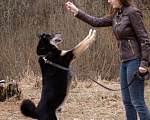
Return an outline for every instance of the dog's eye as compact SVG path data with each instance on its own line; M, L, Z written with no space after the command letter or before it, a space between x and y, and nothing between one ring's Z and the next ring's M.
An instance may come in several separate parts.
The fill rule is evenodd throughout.
M41 47L40 49L45 49L45 47Z

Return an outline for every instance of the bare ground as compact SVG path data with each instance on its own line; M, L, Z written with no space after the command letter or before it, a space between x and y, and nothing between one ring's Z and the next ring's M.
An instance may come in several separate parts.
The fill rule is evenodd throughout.
M125 115L124 105L123 105L121 97L121 93L120 91L116 92L109 91L99 86L94 83L92 83L87 80L87 82L78 82L76 86L74 86L74 81L72 87L70 91L66 102L59 116L60 116L60 120L126 120ZM25 99L30 99L37 105L39 101L41 93L41 82L37 81L37 80L41 80L41 78L32 74L27 74L25 78L21 80L23 82L19 82L21 91L22 91L22 95L21 100L17 100L15 97L8 99L4 102L0 102L0 120L33 120L30 118L24 117L21 113L19 108L22 100ZM102 80L99 80L99 82L113 89L118 89L121 87L120 86L119 82L110 82ZM147 104L150 110L150 87L148 84L145 88L145 99Z

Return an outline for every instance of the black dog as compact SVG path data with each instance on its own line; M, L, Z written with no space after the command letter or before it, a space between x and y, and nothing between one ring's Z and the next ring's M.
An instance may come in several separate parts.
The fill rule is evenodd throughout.
M42 75L42 86L43 84L41 99L37 107L35 105L31 100L24 100L21 105L21 110L22 112L25 116L40 120L58 120L58 114L61 110L61 107L63 104L67 95L69 88L71 84L71 72L69 71L63 70L46 63L45 63L44 59L51 61L64 67L69 68L70 63L74 60L73 59L77 57L95 40L96 33L95 29L94 31L90 30L89 35L73 49L67 51L61 50L60 51L56 45L62 41L60 38L61 36L60 32L53 35L46 34L40 35L39 33L38 38L39 36L39 42L37 48L37 53L40 57L39 56L39 61L41 69Z

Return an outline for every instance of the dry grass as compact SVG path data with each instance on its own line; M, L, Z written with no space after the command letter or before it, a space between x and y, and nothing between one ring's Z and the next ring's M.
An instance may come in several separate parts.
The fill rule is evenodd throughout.
M61 113L60 114L60 120L125 120L125 112L123 104L121 98L121 92L111 92L99 86L94 83L89 82L88 80L84 82L78 82L78 83L73 79L73 86L70 91L68 98ZM31 99L37 105L39 101L41 93L41 77L37 76L35 76L32 72L28 71L27 71L25 75L25 78L21 78L21 82L19 82L21 91L22 91L22 96L21 100L17 100L14 98L8 99L4 102L0 102L0 120L32 120L31 118L27 118L22 115L19 109L22 100L26 98ZM113 81L109 82L104 80L98 80L98 81L103 84L109 87L114 89L118 89L121 85L117 82L113 82ZM150 106L150 86L145 87L145 96L147 105ZM77 83L75 87L74 85L75 83Z
M62 39L64 40L60 48L67 49L71 49L81 41L88 33L89 29L97 29L97 36L96 40L89 48L73 65L73 69L79 70L93 77L100 75L104 78L108 80L118 77L120 63L118 57L118 51L116 42L112 36L107 32L107 28L94 28L81 21L77 19L66 9L65 4L68 0L41 0L0 0L0 15L2 16L0 19L0 42L1 40L0 49L1 52L0 57L0 79L4 79L13 80L19 81L20 87L22 91L22 100L17 100L12 98L0 103L0 120L31 120L31 119L23 117L20 112L19 107L21 102L24 98L28 98L33 100L36 104L39 102L41 91L41 77L35 75L35 74L40 75L39 64L38 66L36 51L36 46L38 42L36 35L39 33L48 33L50 34L58 32L62 32ZM73 80L74 82L66 103L60 115L61 120L121 120L125 119L125 115L120 92L110 92L100 87L93 83L87 82L82 81L86 79L80 75L76 75ZM98 17L102 17L108 13L108 5L107 1L101 0L72 0L80 9L93 16ZM144 20L148 34L150 34L149 16L150 10L142 3L150 0L143 0L145 1L138 0L139 5L144 15ZM99 81L112 88L119 88L119 82L110 82L99 80ZM145 95L148 106L150 106L150 101L149 86L147 86ZM19 78L15 79L17 75L20 77L24 76L24 78ZM28 70L28 66L30 66L32 70ZM34 73L29 73L34 70Z
M64 49L71 49L81 41L88 33L91 28L97 30L96 40L90 47L86 52L86 53L79 58L78 62L74 63L75 69L86 72L90 70L93 71L88 74L96 76L100 74L104 78L110 80L118 77L119 70L120 64L119 59L118 48L116 40L112 37L111 33L107 32L108 28L95 28L74 17L72 13L67 10L65 4L69 0L1 0L0 3L0 52L1 50L0 58L0 79L13 78L13 79L24 70L27 65L29 65L32 67L32 71L37 74L41 74L37 63L36 47L38 42L37 33L47 33L52 34L58 32L62 32L62 39L64 40L60 47ZM108 14L109 5L106 0L70 0L82 10L91 15L97 17L102 17ZM141 10L144 16L144 20L147 31L149 36L150 32L150 21L149 17L150 13L148 0L140 1L142 0L136 0L137 5ZM80 65L78 64L80 61Z

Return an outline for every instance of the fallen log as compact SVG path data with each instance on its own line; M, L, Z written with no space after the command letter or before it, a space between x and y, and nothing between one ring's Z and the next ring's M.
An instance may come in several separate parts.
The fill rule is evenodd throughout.
M20 99L21 91L19 89L18 83L14 82L10 82L8 83L0 83L0 102L2 102L6 100L4 99L8 99L13 96L14 96L18 99Z

